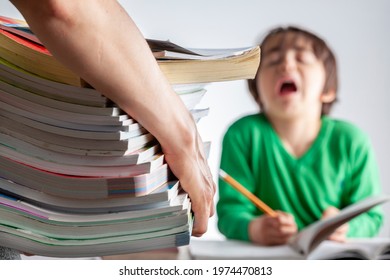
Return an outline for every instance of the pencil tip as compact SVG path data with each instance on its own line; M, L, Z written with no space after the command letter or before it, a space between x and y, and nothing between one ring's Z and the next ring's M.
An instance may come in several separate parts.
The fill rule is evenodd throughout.
M224 172L221 168L219 171L219 176L223 178L225 178L227 174L228 173Z

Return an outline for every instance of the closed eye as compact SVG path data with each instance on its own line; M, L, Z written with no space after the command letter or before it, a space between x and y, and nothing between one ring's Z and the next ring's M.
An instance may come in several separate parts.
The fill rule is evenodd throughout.
M309 64L313 63L317 61L317 58L313 52L308 50L304 50L302 51L298 51L296 55L296 57L297 61L305 64Z
M263 61L265 65L270 66L275 65L281 62L282 58L282 56L280 52L277 52L275 51L268 54L264 57Z

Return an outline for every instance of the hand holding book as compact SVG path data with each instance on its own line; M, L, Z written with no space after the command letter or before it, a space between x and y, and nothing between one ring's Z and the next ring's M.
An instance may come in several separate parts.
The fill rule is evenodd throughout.
M346 236L349 228L348 223L346 223L335 229L333 233L329 235L328 240L340 242L345 242L347 237ZM330 206L324 211L321 219L331 218L332 217L337 215L340 211L340 210L332 206Z
M158 140L166 156L165 158L174 173L182 183L183 188L188 192L193 203L196 221L194 227L194 234L199 235L204 233L207 226L208 216L212 213L215 188L204 156L203 145L192 117L174 91L158 65L142 35L133 21L116 2L92 2L66 1L55 7L61 13L50 14L50 9L42 9L41 1L30 1L26 3L20 1L14 3L28 22L32 30L58 61L66 66L70 70L87 81L94 88L103 94L136 120ZM100 32L90 32L92 26ZM58 31L63 35L58 37Z
M177 153L165 152L165 157L172 171L180 180L182 188L189 194L192 204L192 209L194 213L194 227L192 233L195 236L200 236L207 230L208 218L214 214L214 209L213 198L217 187L213 181L210 169L207 163L207 159L205 155L202 140L198 134L197 141L192 145L188 145L188 148L182 153ZM191 157L187 156L189 151L191 153ZM191 158L198 158L195 162Z
M263 215L251 221L249 225L249 238L253 243L266 246L282 245L288 243L289 239L298 233L298 228L293 216L288 213L280 211L276 211L277 215L274 217L267 215ZM336 228L328 237L328 240L339 242L346 242L346 235L348 231L348 222ZM337 215L340 210L331 206L325 210L321 218L321 220L330 218Z

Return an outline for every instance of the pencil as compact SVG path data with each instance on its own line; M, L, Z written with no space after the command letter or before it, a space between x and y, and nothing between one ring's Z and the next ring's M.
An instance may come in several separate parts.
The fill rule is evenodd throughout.
M271 216L272 217L276 217L277 213L271 208L257 197L250 192L243 186L237 181L220 168L219 173L219 175L221 178L232 186L251 201L256 207L265 213Z

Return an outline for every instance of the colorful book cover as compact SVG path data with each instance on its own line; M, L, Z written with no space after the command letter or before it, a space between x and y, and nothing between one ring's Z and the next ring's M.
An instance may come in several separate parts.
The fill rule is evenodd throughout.
M7 31L14 34L30 40L38 44L42 44L41 42L30 29L26 22L23 20L21 20L0 16L0 29Z

